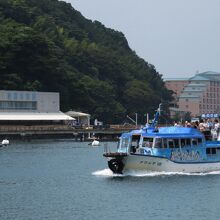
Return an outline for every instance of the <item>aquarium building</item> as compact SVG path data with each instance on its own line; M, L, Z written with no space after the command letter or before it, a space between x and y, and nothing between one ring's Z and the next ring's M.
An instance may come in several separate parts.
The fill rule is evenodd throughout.
M34 124L42 124L54 122L58 122L63 123L67 121L71 121L75 119L67 115L60 111L60 100L59 93L53 92L47 92L25 91L1 90L0 91L0 123L3 124L29 124L27 123Z

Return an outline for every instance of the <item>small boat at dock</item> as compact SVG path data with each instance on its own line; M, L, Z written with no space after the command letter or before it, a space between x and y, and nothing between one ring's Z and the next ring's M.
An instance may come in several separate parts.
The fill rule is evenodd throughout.
M94 147L96 146L100 146L100 143L97 139L93 138L93 141L87 145L90 145Z
M155 115L155 117L151 125L138 130L134 130L122 134L119 141L117 149L114 153L107 151L102 155L107 158L109 167L113 173L121 174L127 171L135 170L137 171L180 172L187 173L220 171L220 141L207 141L204 135L197 129L189 127L177 127L173 126L156 128L155 124L157 119L160 114L160 106Z
M9 140L8 139L4 139L4 141L3 139L0 145L0 147L6 146L9 145Z
M100 146L100 142L97 140L92 140L94 141L90 144L93 146Z

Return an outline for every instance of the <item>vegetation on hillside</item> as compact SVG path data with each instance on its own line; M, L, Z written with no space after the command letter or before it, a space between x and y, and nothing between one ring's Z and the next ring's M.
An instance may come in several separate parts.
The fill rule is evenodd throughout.
M109 123L115 123L122 122L126 115L131 113L138 112L140 116L148 112L152 114L162 100L167 102L171 100L171 94L165 87L161 76L155 69L153 65L149 64L139 57L130 49L127 41L123 33L107 28L98 21L92 21L85 18L68 3L56 0L0 0L0 59L1 89L18 90L28 90L60 92L61 100L61 110L66 111L72 109L90 113L94 117Z

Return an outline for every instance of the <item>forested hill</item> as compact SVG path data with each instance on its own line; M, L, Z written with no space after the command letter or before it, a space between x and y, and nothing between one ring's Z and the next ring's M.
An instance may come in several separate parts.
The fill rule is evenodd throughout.
M0 78L1 80L0 89L48 91L60 92L61 98L61 109L64 111L71 109L90 113L94 117L109 123L113 123L122 122L127 114L137 112L141 115L147 112L153 113L162 99L166 101L171 99L170 93L165 87L160 74L155 70L154 66L149 64L135 54L129 47L127 40L121 32L107 28L97 20L93 22L85 18L69 4L58 0L0 0Z

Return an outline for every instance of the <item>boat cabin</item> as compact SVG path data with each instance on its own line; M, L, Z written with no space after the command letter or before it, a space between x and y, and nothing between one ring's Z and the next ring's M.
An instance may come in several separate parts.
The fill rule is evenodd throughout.
M196 131L192 132L191 128L189 132L186 128L178 129L174 129L172 132L172 136L169 131L170 127L168 131L164 129L158 131L154 133L155 132L144 132L141 130L134 131L131 133L126 133L121 136L119 146L119 151L121 152L136 153L141 153L140 149L144 148L149 149L160 149L187 148L198 147L198 146L202 147L204 144L204 138L201 133L198 132L194 129ZM184 131L185 133L182 132Z

